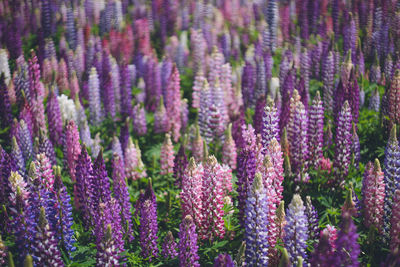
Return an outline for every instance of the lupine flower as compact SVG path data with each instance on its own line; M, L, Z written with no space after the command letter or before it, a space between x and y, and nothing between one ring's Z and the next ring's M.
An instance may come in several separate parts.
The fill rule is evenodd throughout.
M358 235L356 231L357 230L350 213L345 211L342 215L342 220L339 233L335 243L336 247L336 251L331 258L331 262L335 264L335 266L359 266L358 255L359 257L360 249L359 245L357 242Z
M315 208L312 204L311 201L311 199L308 195L306 198L306 206L305 213L307 217L308 221L308 230L307 232L309 240L313 240L316 241L318 236L319 231L318 222L318 214Z
M23 155L17 142L15 136L13 136L12 139L12 149L11 154L10 154L15 163L18 168L18 171L22 174L24 174L26 169L25 168L25 161Z
M388 93L388 102L389 106L388 109L390 121L389 123L390 123L389 127L392 127L392 125L400 122L400 109L398 101L395 99L399 99L400 93L400 70L396 70L396 71L392 80Z
M57 96L57 101L58 99L61 115L61 117L64 124L65 124L69 121L72 120L76 122L78 121L77 118L77 112L75 104L72 99L69 99L66 95L62 94L61 96Z
M89 89L89 100L90 118L91 122L95 125L97 125L101 122L102 116L101 106L99 77L97 73L96 68L92 67L90 71L89 79L88 83Z
M35 154L42 153L44 153L50 160L52 164L56 164L56 157L54 147L53 145L46 135L42 132L41 131L39 138L39 142L38 153Z
M9 85L11 78L9 65L9 61L7 51L6 49L0 49L0 74L4 74L4 81L7 86Z
M286 250L287 249L292 263L297 264L298 260L297 256L301 256L303 259L307 259L306 251L306 242L308 238L308 234L307 233L308 229L308 225L307 217L305 213L305 208L301 199L300 195L296 194L293 197L293 198L286 211L286 219L287 223L284 229L285 233L284 242Z
M2 111L0 117L0 122L2 126L2 127L6 127L12 124L12 119L11 106L8 92L4 74L0 74L0 110Z
M202 205L202 217L203 221L199 230L202 239L206 239L213 240L217 238L223 238L225 234L225 227L223 218L224 214L223 208L224 204L223 200L224 194L224 190L223 186L224 184L225 172L214 156L210 156L206 161L204 167Z
M200 106L200 98L201 92L204 82L205 78L202 73L203 72L199 72L195 77L193 85L192 102L192 107L195 108L199 108Z
M264 113L264 108L266 104L266 101L264 95L261 95L256 102L255 109L254 107L253 123L255 130L257 134L261 134L263 126L263 122L262 118Z
M33 257L35 264L43 266L65 266L62 260L61 253L57 246L57 241L54 235L46 218L45 208L41 206L40 211L38 227L37 233L35 238L35 242L33 248Z
M369 102L369 109L373 110L377 112L379 112L380 106L380 97L379 92L376 88L371 94L371 96Z
M207 80L205 80L201 91L200 98L200 102L199 104L200 106L198 118L198 123L201 136L204 137L205 141L208 143L212 142L213 134L212 130L209 126L210 108L210 107L212 103L211 99L211 95L210 88L209 88Z
M182 190L180 194L183 217L190 215L197 227L201 228L200 227L203 220L202 207L202 194L203 178L204 170L202 164L196 165L194 158L191 158L182 178Z
M214 267L233 267L235 266L233 261L230 255L228 254L220 254L215 258L214 263Z
M269 27L270 44L270 48L272 52L274 52L276 48L277 44L277 33L278 25L277 27L279 16L278 9L278 5L276 1L272 0L273 1L269 1L267 7L265 16Z
M166 134L165 137L163 144L161 148L160 159L160 174L163 175L171 174L173 173L174 163L174 157L175 159L173 147L170 134Z
M395 191L399 182L400 172L399 174L398 164L400 160L400 150L396 135L396 129L395 124L392 128L385 152L384 168L385 188L384 218L383 230L384 238L385 243L389 243L390 238L391 224L391 216L393 208L393 200Z
M100 203L108 203L111 199L111 193L109 179L106 169L103 157L103 153L101 149L93 165L93 173L92 171L93 179L93 194L91 197L92 205L94 210L97 210L97 205Z
M228 128L226 132L226 135L222 150L222 163L229 165L232 169L236 169L236 160L237 154L236 149L236 145L232 137L232 124L229 124Z
M144 136L147 132L146 118L144 106L141 104L137 104L134 108L133 127L135 133L139 136Z
M106 73L104 77L105 81L103 81L103 96L104 110L106 115L110 114L111 118L115 118L116 113L115 109L114 90L112 82L111 73Z
M318 90L310 108L309 113L309 128L308 132L310 145L310 159L314 166L317 167L322 157L323 139L323 129L324 111L321 99Z
M62 144L61 143L62 133L63 127L61 118L61 114L60 110L59 103L55 94L54 91L51 91L47 104L47 111L46 109L48 119L49 129L50 140L51 140L53 144L58 145Z
M245 233L244 237L246 241L246 264L253 266L267 266L268 262L268 248L270 245L268 241L268 227L269 223L268 216L269 200L266 194L266 191L264 187L261 174L257 173L255 176L252 186L248 193L248 197L246 201L245 218Z
M80 128L80 136L82 144L83 144L90 148L93 148L93 138L92 140L90 129L87 120L84 120L81 125Z
M64 146L64 150L65 164L73 182L76 178L75 173L76 172L75 168L77 163L78 157L80 155L81 151L81 147L79 141L79 134L76 125L74 121L69 121L66 126L65 129Z
M174 66L168 83L167 94L164 99L166 106L168 116L171 122L171 129L173 138L176 143L180 137L181 123L180 112L181 104L180 81L180 77L179 72L176 66Z
M139 178L138 171L138 153L136 148L132 141L132 137L129 137L128 143L124 153L125 157L124 156L125 162L125 171L128 179L130 179L135 180Z
M139 231L140 245L142 250L141 255L142 253L143 258L147 258L151 262L155 258L157 258L159 253L157 245L157 230L158 232L157 220L156 203L150 199L146 199L141 207L140 216L140 222Z
M336 135L335 158L333 165L334 171L339 182L340 181L344 180L347 176L349 169L350 165L351 153L351 137L352 117L350 108L348 102L346 101L343 106L338 116L337 131Z
M179 187L180 189L181 185L183 176L186 168L188 164L188 160L185 151L185 141L183 141L178 151L177 155L174 160L173 169L173 175L175 179L175 185Z
M273 101L269 98L267 100L267 104L264 109L264 113L262 117L262 123L263 125L261 134L262 138L262 141L264 149L267 149L272 139L274 138L279 142L280 138L279 133L279 116L277 110L277 109L274 105Z
M19 147L22 148L22 152L25 160L26 162L34 156L33 151L32 137L31 136L26 124L22 119L19 123L17 140L18 140Z
M332 247L332 243L330 241L330 236L329 232L327 228L325 228L325 229L321 231L319 241L311 257L310 263L312 266L316 266L320 267L325 266L330 266L331 263L330 258L332 255L334 251L334 247Z
M157 133L166 133L169 129L169 119L164 105L163 96L161 96L160 99L158 107L154 115L154 132Z
M203 156L203 140L200 134L200 130L198 124L196 124L196 135L193 139L192 144L192 155L195 159L198 162L202 160Z
M400 217L400 214L397 208L396 208L392 210L391 225L391 229L390 233L391 239L390 244L390 248L392 252L396 252L394 251L399 248L400 242L400 225L399 221ZM400 190L396 189L394 193L393 200L393 207L398 207L398 206L400 202Z
M107 224L106 229L106 231L101 242L97 244L97 249L96 260L97 266L119 266L119 260L118 253L115 248L114 242L115 242L113 238L111 224Z
M177 245L175 241L175 239L171 231L168 231L168 232L166 236L162 245L162 254L165 259L169 259L167 258L173 259L177 257L178 256L178 252L176 251Z
M179 263L181 267L191 266L195 267L199 267L200 265L198 261L199 259L198 252L197 238L196 227L191 216L187 215L183 220L180 226L180 231L178 235L179 236L178 253Z

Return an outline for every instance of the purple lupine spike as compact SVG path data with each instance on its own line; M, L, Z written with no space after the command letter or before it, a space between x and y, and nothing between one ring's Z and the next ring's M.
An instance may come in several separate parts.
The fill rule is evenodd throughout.
M399 212L397 208L396 208L392 210L393 214L392 213L391 224L392 226L390 234L391 238L390 244L390 248L392 253L396 251L396 249L398 249L400 244L400 240L399 235L400 231L398 223L400 216ZM394 193L393 200L393 207L398 207L398 206L400 202L400 190L396 189Z
M53 168L55 175L54 188L57 198L57 208L58 206L57 215L57 228L56 235L58 240L65 249L66 249L69 254L77 249L74 246L75 241L74 232L71 228L73 224L72 212L71 199L64 184L63 184L61 176L61 168L57 166Z
M130 199L127 184L125 173L123 160L116 154L114 154L112 162L113 176L112 174L113 180L113 189L115 198L121 208L121 213L120 213L122 229L125 237L130 241L134 240L133 233L131 216L132 218Z
M229 254L227 254L223 253L225 254L220 254L215 258L214 263L214 267L235 267L234 262Z
M306 48L303 48L301 53L300 56L300 70L302 75L301 75L304 80L304 87L307 92L309 90L309 86L311 67L311 61L310 54Z
M329 266L331 263L331 258L334 251L334 248L329 240L330 238L328 229L327 228L322 231L321 232L320 236L319 241L313 253L312 254L310 261L311 266Z
M290 117L288 123L288 136L290 155L290 160L292 171L297 174L297 180L307 182L308 180L306 173L308 166L309 153L307 132L308 130L308 118L303 104L300 100L298 94L296 89L290 101Z
M177 243L176 245L175 239L171 231L168 231L168 232L166 236L162 245L162 256L166 259L174 259L178 256L178 252L176 251L177 247Z
M399 145L396 134L396 124L392 128L388 142L385 151L384 168L385 190L384 212L383 235L384 240L387 245L391 237L390 233L392 225L390 220L392 212L393 206L394 195L397 185L399 182L400 172L397 167L400 160L400 150Z
M57 246L57 241L52 230L51 229L49 224L46 218L45 207L40 207L40 213L38 221L38 228L37 233L35 239L35 243L33 247L33 257L35 264L43 266L65 266L62 260L61 253Z
M0 124L3 128L7 127L11 125L13 120L11 110L11 106L8 92L6 83L5 82L5 77L3 73L0 76L0 108L1 112L0 119Z
M25 174L26 169L25 162L23 155L17 142L15 136L13 136L12 139L12 149L10 155L11 157L14 161L18 169L18 170L21 174Z
M96 68L92 67L90 71L89 80L88 82L89 96L90 121L95 125L99 125L102 119L101 103L100 94L100 87L98 74Z
M265 105L264 112L262 116L262 133L261 131L262 141L264 149L268 149L267 148L274 137L279 143L279 117L277 112L277 108L276 108L272 99L268 98L267 100L267 104Z
M147 126L145 110L143 104L137 104L134 108L133 127L135 133L139 136L144 136L147 132Z
M106 169L103 157L103 153L101 149L93 165L93 195L90 197L94 198L91 200L94 206L93 209L97 210L97 205L100 203L108 203L111 199L111 193L109 179Z
M64 151L65 165L70 175L72 181L75 182L76 178L75 174L76 172L76 167L78 158L81 153L81 147L79 141L79 133L76 125L74 121L69 121L66 126L65 128L64 143Z
M117 154L122 160L124 160L124 156L121 143L120 143L119 139L115 136L114 135L112 142L112 149L111 149L113 153L113 154Z
M280 129L282 133L283 128L287 125L291 111L290 110L290 100L292 96L294 90L295 70L293 67L287 74L282 86L280 89L282 98L282 105L280 117Z
M54 147L53 145L46 135L41 132L39 138L39 143L38 152L40 153L44 153L54 166L56 163L56 157Z
M245 216L245 233L244 237L246 242L246 263L251 266L267 266L268 262L268 224L269 226L268 214L269 206L268 201L270 201L267 196L265 188L264 189L261 173L256 173L252 186L249 189L246 201Z
M118 251L116 251L113 237L111 224L107 224L105 233L100 243L99 241L97 245L97 249L96 260L97 266L119 266L119 262Z
M33 115L30 107L26 99L20 114L19 115L19 120L24 120L28 128L30 135L33 136ZM18 138L17 136L17 141L19 141Z
M232 137L232 124L229 124L226 132L226 136L224 142L222 150L222 163L227 164L232 170L236 169L237 161L237 156L236 145Z
M373 110L377 112L379 112L380 108L380 95L378 89L375 89L371 94L371 96L369 102L369 109Z
M182 131L187 128L188 123L189 119L189 112L188 105L188 101L185 97L181 102L180 114L181 122L181 129ZM228 116L226 113L226 117L228 118Z
M353 70L351 74L350 83L350 87L348 99L352 112L352 118L355 123L359 122L358 121L360 106L360 93L359 86L357 81L356 72Z
M354 163L354 167L358 169L360 160L361 160L360 143L359 138L357 134L356 124L354 122L352 125L352 129L351 146L351 151L353 155Z
M132 85L132 81L129 69L129 65L127 65L121 67L121 82L122 80L121 88L121 113L125 116L131 116L133 115L132 96L131 89Z
M308 131L310 151L310 160L315 167L319 167L319 163L322 158L323 138L323 131L324 109L319 92L318 90L311 106L309 110L309 127Z
M343 40L343 49L345 54L349 51L351 51L352 60L354 61L355 59L356 52L356 48L358 33L355 21L351 13L350 14L349 22L345 25L344 29Z
M284 241L285 247L289 253L290 259L293 264L297 264L298 256L302 257L303 259L307 259L306 250L306 242L308 238L308 223L304 205L300 195L296 194L293 197L293 198L286 211L286 219L287 223L284 229L285 233Z
M62 134L63 128L59 103L55 94L53 90L52 90L47 101L47 106L46 111L48 120L49 128L49 134L51 142L55 145L61 145L62 139Z
M400 70L396 69L395 73L391 82L389 90L386 95L388 106L388 114L390 119L389 126L390 127L394 126L392 125L400 122L400 108L399 104L397 100L400 94ZM384 105L384 99L382 99L382 109L387 105Z
M153 259L158 257L157 236L158 227L157 224L157 220L156 203L150 199L146 199L141 207L140 214L140 220L139 233L140 243L142 251L141 253L144 259L145 257L151 262Z
M309 99L310 97L308 92L306 89L305 80L302 78L300 78L297 83L297 89L301 99L301 101L303 104L306 110L307 111L308 111L309 105Z
M111 118L115 119L116 113L114 95L114 90L112 82L111 73L108 73L103 75L105 80L103 86L103 96L104 110L106 114L106 115L110 114Z
M264 95L259 98L258 99L255 106L255 110L253 118L253 123L255 131L257 134L261 134L263 126L263 118L264 108L266 105L266 100L264 96Z
M180 267L191 266L195 267L199 267L200 265L198 261L199 260L197 240L196 225L195 225L191 216L187 215L183 220L180 226L180 231L178 235L179 237L178 251L179 255L178 255Z
M244 101L246 107L250 106L252 101L253 101L254 90L255 80L255 71L253 65L249 62L247 60L243 69L242 80L242 87L243 103Z
M318 214L315 208L312 204L311 199L308 195L306 198L306 204L305 213L307 217L308 221L308 230L307 232L308 236L308 240L312 240L317 241L318 236L319 232L318 221Z
M244 215L245 203L247 196L248 190L253 181L256 170L256 162L255 139L254 130L250 124L246 130L246 126L242 126L242 133L245 143L243 148L241 148L237 161L237 176L238 196L239 216L241 223L244 224Z
M34 154L33 153L33 149L32 138L26 124L22 119L19 123L17 140L19 141L18 143L20 147L24 156L25 161L29 161L28 160L33 158Z
M260 59L256 59L256 80L254 92L254 100L256 101L255 105L260 98L264 98L267 93L267 80L265 70L265 64L262 56L258 58Z
M164 105L163 96L161 96L160 99L158 107L154 115L154 132L157 133L164 133L168 132L169 128L169 119Z
M336 137L335 155L335 159L333 164L334 172L339 182L343 181L347 176L349 170L351 157L351 137L352 119L351 110L348 101L345 101L341 110L338 115L338 119Z
M357 242L358 235L357 230L350 213L345 211L342 215L342 221L339 233L335 243L336 247L336 252L332 255L331 262L338 266L350 266L355 267L359 266L358 257L360 253L360 248Z
M175 158L174 159L173 175L175 179L175 185L179 188L181 188L184 172L188 164L188 161L187 156L185 150L185 145L186 144L182 143Z
M223 122L222 113L218 106L214 104L211 104L208 109L209 116L208 119L208 127L211 131L211 138L209 138L209 144L212 140L216 141L220 139L221 133L221 129L223 129Z
M43 28L44 37L46 38L52 36L55 30L54 21L54 14L51 7L51 1L49 0L45 0L42 2L41 11L41 24Z
M356 59L355 59L358 66L358 70L360 74L364 75L365 73L365 62L364 55L362 49L361 43L361 39L358 39L357 46L357 50Z

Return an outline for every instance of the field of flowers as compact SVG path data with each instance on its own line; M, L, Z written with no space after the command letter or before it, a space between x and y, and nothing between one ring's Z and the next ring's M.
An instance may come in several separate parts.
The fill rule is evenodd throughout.
M76 0L0 0L0 266L48 267L65 266L228 266L309 266L314 267L367 266L400 267L400 149L397 132L400 121L400 2L393 0Z

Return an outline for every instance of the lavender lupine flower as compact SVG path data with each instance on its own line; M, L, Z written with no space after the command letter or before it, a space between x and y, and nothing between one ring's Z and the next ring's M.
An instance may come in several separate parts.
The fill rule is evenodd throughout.
M215 258L214 263L214 267L235 267L234 262L229 254L220 254Z
M160 174L163 175L171 174L173 173L174 163L174 157L175 159L173 147L170 134L166 134L165 137L163 144L161 148L160 161Z
M297 180L307 182L308 179L305 173L308 167L309 152L307 130L308 132L308 118L303 104L300 100L296 90L295 90L291 99L290 108L290 117L288 123L288 138L289 144L291 165L292 171L297 174Z
M300 256L304 259L307 259L306 250L307 245L306 244L308 237L307 230L308 232L307 217L305 213L305 208L301 199L300 195L296 194L293 197L293 198L286 211L286 219L287 223L284 229L285 233L284 241L285 247L288 251L290 259L293 264L297 264L298 258L296 257Z
M146 134L147 132L146 118L145 111L143 104L137 104L134 108L133 127L134 131L138 136L142 136Z
M132 85L132 81L129 68L129 64L121 67L121 108L120 112L125 116L133 116L132 97L131 89Z
M307 232L309 240L317 241L318 236L319 232L318 221L318 214L315 208L312 204L311 199L308 195L306 198L306 206L305 213L307 217L308 221L308 230Z
M245 144L243 148L241 148L237 161L237 176L238 196L239 218L241 223L244 224L244 215L245 203L247 196L248 190L253 181L256 170L256 154L255 145L256 139L254 134L254 130L250 124L247 130L245 126L242 127L242 133Z
M271 51L274 52L276 48L277 44L277 34L279 14L278 11L278 5L276 1L272 0L273 1L269 1L266 9L266 13L265 15L267 23L269 28L270 46Z
M331 262L336 266L351 266L355 267L359 266L358 257L360 253L360 248L357 242L358 235L357 230L350 213L345 211L342 215L342 220L339 232L335 243L336 247L336 252L332 255Z
M347 176L349 170L351 157L351 137L352 117L350 108L348 102L346 101L343 106L338 116L338 119L336 135L335 158L333 165L334 171L338 180L336 181L340 182L344 180Z
M268 98L267 101L262 118L262 125L263 125L261 133L262 139L262 141L264 149L267 149L272 139L274 139L274 138L279 142L280 138L279 133L279 116L276 108L272 99Z
M132 218L130 199L128 190L123 161L118 155L114 154L112 162L113 176L112 174L113 180L113 189L115 198L121 208L121 212L120 214L121 218L121 222L124 235L129 241L133 241L132 223L131 216Z
M103 89L103 95L104 111L106 115L110 114L111 118L115 118L116 113L114 96L114 90L112 82L111 73L102 74L106 77L103 77L104 81L103 82L103 86L102 91Z
M5 77L3 73L1 73L0 78L0 108L1 112L0 117L0 124L3 128L7 127L12 124L13 119L12 118L11 107L10 100L5 79Z
M198 72L194 80L193 86L192 101L192 107L195 108L199 108L200 106L200 100L201 90L204 83L205 77L204 77L202 72Z
M373 110L377 112L379 112L380 106L380 95L378 90L376 88L371 94L371 96L369 102L369 109Z
M51 229L49 224L46 218L45 207L40 207L40 213L38 221L38 229L36 234L35 241L33 248L33 258L36 265L43 266L65 266L62 260L61 253L57 246L57 241L52 230Z
M364 223L366 227L374 226L380 231L382 230L384 201L385 195L385 188L383 172L381 170L380 164L377 158L374 165L370 161L366 166L364 174L362 193L363 191Z
M253 65L248 61L247 60L243 69L242 80L242 89L243 101L246 107L251 106L251 102L253 101L254 88L255 82L255 71Z
M213 240L217 238L223 238L225 234L225 226L223 218L224 213L223 208L224 204L223 200L224 196L224 181L226 173L222 167L214 156L210 156L206 161L204 167L203 183L202 208L202 214L203 220L199 232L202 239Z
M200 108L198 118L198 123L201 136L204 138L207 143L209 143L212 141L213 135L212 129L209 127L210 107L212 103L210 89L208 85L208 83L205 79L201 92L200 97Z
M390 237L391 224L390 220L392 212L393 207L393 203L394 193L399 182L400 172L397 166L400 161L400 150L398 141L396 135L396 125L394 125L391 131L389 139L386 148L385 152L384 169L385 189L385 193L384 214L383 235L385 243L389 243Z
M49 134L51 142L55 145L61 145L62 139L62 134L63 128L59 103L55 94L53 90L52 90L47 101L47 107L46 111L48 120L49 128Z
M351 151L353 155L354 167L358 169L360 160L361 160L360 144L359 137L358 137L355 123L353 123L352 125L352 129L351 146Z
M151 262L155 258L157 258L159 253L157 245L157 238L158 240L157 233L158 229L157 220L156 203L150 199L146 199L141 207L140 214L140 222L139 231L140 245L142 250L141 255L142 253L143 258L147 258Z
M323 139L323 130L324 110L320 95L318 90L311 106L309 110L309 127L308 131L310 146L310 159L314 166L315 167L319 166L319 162L322 157Z
M175 185L180 188L181 188L182 180L185 170L188 164L188 161L187 156L185 150L185 141L183 141L174 160L173 167L173 175L175 179Z
M160 99L158 107L154 115L154 132L157 133L164 133L168 132L169 128L169 119L167 114L166 109L164 105L163 96L161 96Z
M32 137L31 136L28 127L27 129L27 125L22 119L19 123L18 132L17 138L19 146L22 150L22 151L25 161L27 161L33 157L34 156L33 151Z
M237 158L236 145L232 137L232 124L229 124L226 133L226 135L222 150L222 163L229 165L229 166L232 170L236 169Z
M175 250L177 249L177 245L175 241L175 239L171 231L167 231L169 232L167 234L162 245L162 256L166 259L173 259L177 257L178 256L178 252Z
M97 125L101 122L102 116L101 106L100 91L100 87L98 74L96 70L96 68L92 67L90 71L89 79L88 83L89 95L89 100L90 118L91 122L95 125Z
M75 182L76 176L75 177L77 161L79 156L81 152L81 147L79 141L79 135L77 127L74 121L69 121L66 126L65 128L64 143L64 150L65 166L66 166L69 173L72 181Z
M50 160L53 165L57 164L56 163L56 157L54 147L53 145L46 135L42 132L40 132L39 141L38 153L35 154L42 153L44 153Z
M180 194L182 211L183 217L187 215L191 216L196 226L200 227L203 220L202 211L202 192L203 176L204 172L202 164L196 165L194 158L191 158L182 178L182 190Z
M10 155L17 167L20 174L25 174L26 169L25 162L23 155L17 142L15 136L13 136L12 139L12 149Z
M269 200L266 193L262 180L261 173L256 173L251 189L249 189L248 196L246 200L245 217L245 232L244 237L246 241L246 264L253 266L268 266L268 249L269 245L268 238L268 227L269 223L268 216Z
M198 252L197 238L196 227L191 216L187 215L183 220L180 226L180 231L178 235L179 236L178 253L179 263L181 267L191 266L195 267L199 267L200 265L198 261L199 259Z

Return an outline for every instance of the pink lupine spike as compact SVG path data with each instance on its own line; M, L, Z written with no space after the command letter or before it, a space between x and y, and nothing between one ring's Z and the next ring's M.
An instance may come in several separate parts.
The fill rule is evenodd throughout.
M161 148L160 161L160 174L163 175L173 174L174 158L174 152L170 134L166 134L164 142Z
M126 147L124 152L124 156L125 172L128 179L130 179L135 180L139 178L137 174L138 157L137 152L135 145L134 145L131 137L129 137L128 143Z
M76 170L77 160L78 158L81 153L81 147L79 141L79 133L76 125L74 121L69 121L66 126L65 130L64 141L64 149L65 165L67 168L71 177L71 180L75 182L76 178L75 174Z
M236 169L236 162L237 158L236 145L232 137L231 128L232 130L232 124L229 124L222 150L222 162L225 164L229 165L232 169Z

